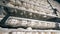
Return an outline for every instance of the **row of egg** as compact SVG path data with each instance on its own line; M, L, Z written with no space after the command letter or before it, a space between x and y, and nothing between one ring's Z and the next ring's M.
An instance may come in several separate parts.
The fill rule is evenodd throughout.
M48 30L38 30L40 31L37 30L33 31L35 30L30 30L24 31L27 29L20 31L21 30L15 31L11 32L13 31L9 32L2 31L4 32L1 31L0 34L60 34L60 31L56 30L57 31L53 30L49 31L51 30L46 31Z
M26 31L28 32L12 32L12 34L58 34L60 32L46 32L42 31L44 32L39 32L35 31L34 33L34 31L32 32Z
M51 22L41 21L35 20L31 20L23 19L25 20L21 19L19 20L17 19L10 19L5 23L8 25L13 26L11 27L16 27L21 26L26 27L39 28L55 28L56 27L55 23L56 24L55 22Z
M29 3L28 0L24 0L23 3L21 3L22 2L22 0L17 0L15 1L15 0L10 0L11 2L9 2L7 4L11 4L12 6L16 4L18 5L21 5L21 6L30 6L30 5L37 6L40 8L39 6L44 7L45 6L45 7L48 7L50 5L47 2L42 1L40 2L41 5L38 5L38 2L37 2L38 0L35 3L34 2L32 3L33 0L29 0ZM3 1L1 1L2 3ZM6 3L7 1L5 1ZM36 1L34 0L34 1ZM27 1L25 2L25 1ZM41 3L42 2L42 4ZM31 1L31 2L30 2ZM44 3L44 4L43 3ZM46 5L46 6L45 5ZM30 7L29 7L30 8Z
M48 5L46 4L46 6L43 4L40 3L41 5L37 5L33 3L25 2L25 0L23 1L23 3L21 3L21 1L16 0L16 3L15 2L13 2L13 0L10 3L7 4L7 6L15 7L15 8L18 8L23 10L28 10L29 11L37 12L40 13L41 11L42 13L51 14L53 13L53 11L49 5L49 4ZM17 5L15 6L15 4ZM44 2L47 3L47 2ZM14 1L15 1L15 0ZM38 4L38 3L37 4ZM47 8L46 8L47 7Z

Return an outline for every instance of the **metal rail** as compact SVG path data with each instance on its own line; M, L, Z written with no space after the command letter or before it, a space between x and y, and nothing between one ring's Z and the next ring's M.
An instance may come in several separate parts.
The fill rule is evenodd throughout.
M7 27L4 28L9 28L10 27L10 28L27 28L27 27L30 27L34 29L35 28L35 29L59 29L60 27L59 25L60 25L60 23L56 23L57 22L41 21L41 20L34 20L34 19L21 18L21 17L10 17L7 19L5 23L5 26L7 26ZM1 19L2 19L2 18ZM9 27L8 26L9 26Z

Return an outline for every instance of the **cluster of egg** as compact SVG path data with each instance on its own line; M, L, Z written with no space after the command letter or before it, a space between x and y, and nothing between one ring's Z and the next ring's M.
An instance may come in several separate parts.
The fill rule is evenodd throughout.
M46 0L10 0L10 2L5 5L13 7L20 9L29 11L41 13L48 14L53 14L53 11L50 6L47 2Z

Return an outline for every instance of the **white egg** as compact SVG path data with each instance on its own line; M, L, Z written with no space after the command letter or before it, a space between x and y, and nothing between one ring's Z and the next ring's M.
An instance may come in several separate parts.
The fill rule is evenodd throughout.
M6 6L13 7L15 6L9 3L7 4L6 5Z
M27 30L32 30L32 28L30 27L28 27Z
M12 26L16 26L21 22L19 20L15 19L11 19L7 20L6 24Z

